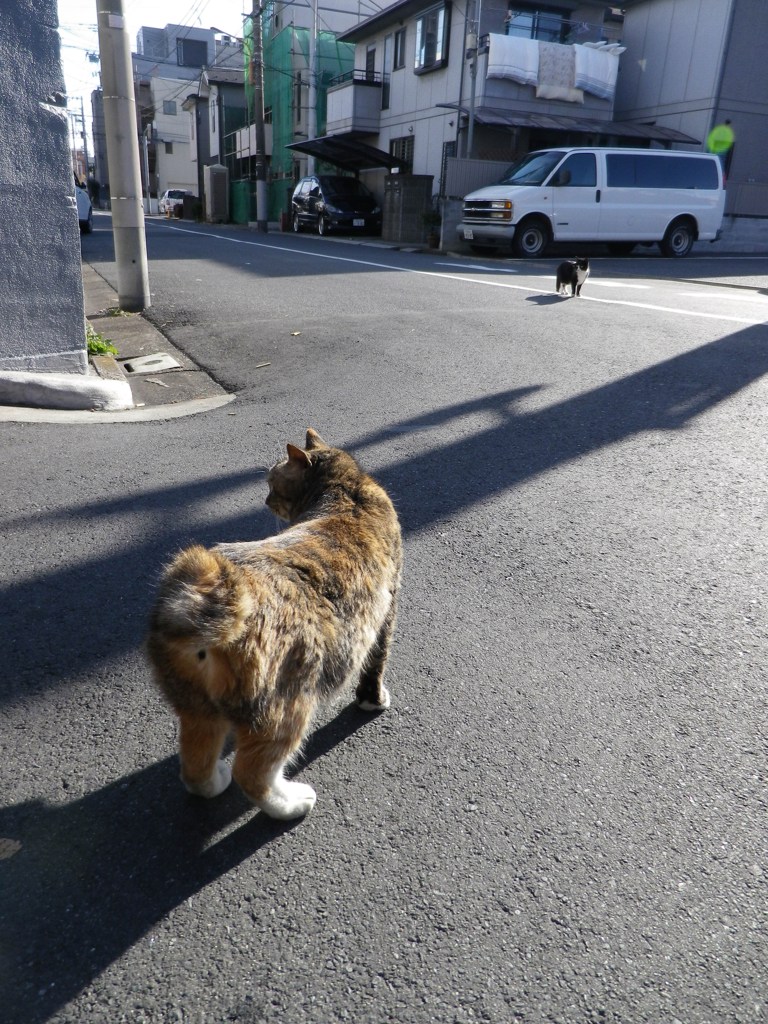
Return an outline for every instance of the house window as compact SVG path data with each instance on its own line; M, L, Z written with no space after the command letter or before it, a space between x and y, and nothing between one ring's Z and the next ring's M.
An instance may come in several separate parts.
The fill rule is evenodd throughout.
M175 116L177 113L177 105L175 100L163 100L163 114L168 115Z
M413 165L414 143L413 135L409 135L404 137L396 138L390 140L389 149L390 155L400 161L401 171L410 171Z
M441 5L426 12L416 20L416 39L414 69L415 73L419 74L433 70L443 66L447 63L450 14L450 8L446 5Z
M188 38L178 38L176 43L177 51L177 64L181 66L202 68L207 62L207 43L204 41L193 40Z
M445 197L445 189L447 178L447 159L456 157L457 145L455 140L443 143L442 159L441 164L441 175L438 193L441 197Z
M173 142L164 142L165 154L168 155L173 155Z
M375 70L376 46L368 46L366 52L366 80L371 82L375 81Z
M406 37L406 28L401 28L394 35L393 69L400 69L405 67L406 61L405 49Z
M505 20L505 34L558 43L562 43L567 39L570 28L568 12L562 9L536 6L528 7L517 4L511 4Z

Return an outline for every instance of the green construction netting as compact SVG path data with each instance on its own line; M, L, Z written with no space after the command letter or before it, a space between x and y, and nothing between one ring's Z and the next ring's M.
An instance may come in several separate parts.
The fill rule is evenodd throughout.
M263 66L265 119L272 127L272 153L268 168L269 192L269 220L277 220L282 212L287 212L295 182L294 165L299 156L284 147L305 137L306 125L307 85L309 73L309 30L289 25L277 31L273 29L272 5L268 5L263 16ZM333 78L354 70L354 44L339 42L333 33L320 31L316 43L317 87L317 136L324 135L326 129L328 85ZM253 123L254 92L253 87L253 21L249 18L244 21L245 84L249 123ZM230 168L233 180L251 180L253 167L234 166Z

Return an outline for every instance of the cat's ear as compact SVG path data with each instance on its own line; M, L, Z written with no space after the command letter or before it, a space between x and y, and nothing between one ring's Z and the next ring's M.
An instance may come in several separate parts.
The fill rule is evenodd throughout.
M309 454L303 450L289 443L287 445L287 450L290 461L298 463L303 468L308 468L311 464L311 460Z
M314 428L308 427L306 434L306 446L308 450L319 449L323 449L328 447L328 446Z

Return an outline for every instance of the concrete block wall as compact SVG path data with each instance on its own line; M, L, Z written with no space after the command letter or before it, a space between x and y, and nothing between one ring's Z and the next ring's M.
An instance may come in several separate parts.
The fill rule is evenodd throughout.
M5 142L0 148L0 314L0 370L87 372L79 229L75 202L59 38L56 0L15 0L0 4L0 137Z

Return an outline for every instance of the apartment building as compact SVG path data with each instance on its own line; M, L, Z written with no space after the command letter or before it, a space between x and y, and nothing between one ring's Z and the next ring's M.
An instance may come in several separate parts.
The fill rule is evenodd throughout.
M398 157L400 169L434 177L434 193L450 197L489 181L500 166L533 149L556 145L628 145L704 149L713 126L730 120L737 140L732 152L724 157L729 175L729 211L747 216L768 216L768 71L756 41L768 38L768 6L759 0L628 0L620 5L592 0L555 0L546 4L521 0L471 0L462 10L447 0L400 0L339 37L355 45L354 73L328 87L327 137L321 145L327 159L332 159L335 144L366 146L380 151L380 169L365 171L366 182L379 191L391 156ZM455 156L489 162L486 181L451 177Z

